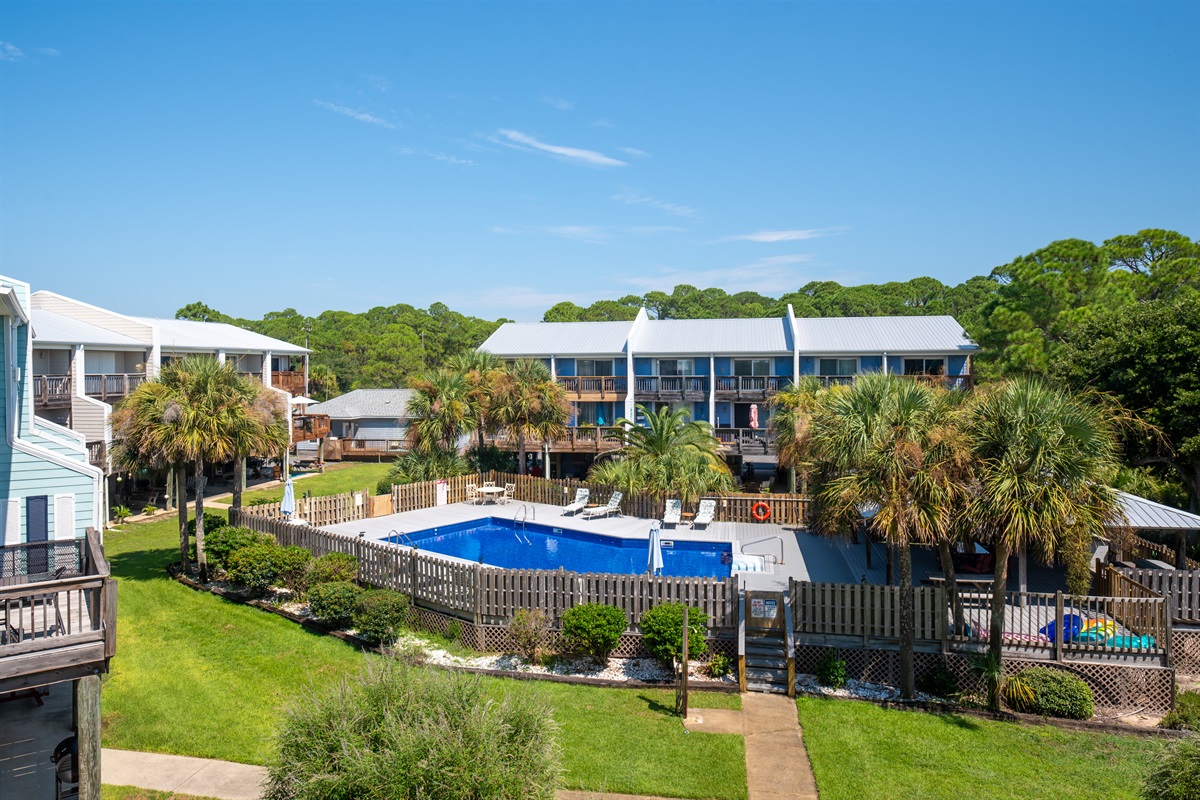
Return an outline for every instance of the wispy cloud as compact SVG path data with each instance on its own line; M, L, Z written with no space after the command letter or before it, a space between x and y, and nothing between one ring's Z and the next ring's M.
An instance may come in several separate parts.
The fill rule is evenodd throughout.
M746 264L702 270L692 269L664 268L654 272L626 277L623 282L646 291L655 289L669 291L676 285L684 283L699 287L719 287L729 292L752 291L769 294L794 291L810 278L799 266L811 260L812 256L805 254L787 254L762 258Z
M497 132L502 139L491 139L495 142L519 149L544 152L571 162L604 167L629 166L626 162L621 161L592 150L548 144L530 135L511 129L502 129Z
M9 42L0 41L0 61L15 61L22 60L25 56L21 49Z
M699 213L698 209L689 206L667 202L635 192L624 192L613 196L611 200L628 205L643 205L658 209L675 216L684 217L696 217Z
M51 57L56 57L60 55L60 51L54 48L35 48L34 52L40 55Z
M378 75L368 74L363 76L366 81L377 91L382 93L390 90L390 82L385 78Z
M324 101L318 100L313 100L314 104L319 107L342 115L358 121L382 127L391 130L396 130L398 126L384 119L369 113L361 111L345 106L338 105Z
M764 230L746 234L733 235L714 240L720 242L746 241L762 243L772 243L798 241L820 238L846 229L839 227L837 228L809 229L777 230Z
M569 111L574 109L574 104L570 101L564 98L545 95L541 97L541 102L555 109L562 111Z
M620 147L619 150L624 153L633 157L640 158L646 158L651 156L648 152L636 148L626 147Z
M445 163L457 166L475 166L478 162L438 151L434 151L422 148L416 148L408 146L399 146L391 149L390 151L400 155L411 156L424 156Z
M609 121L604 119L599 119L589 123L594 127L605 129L611 129L615 128L615 125Z
M508 235L544 234L592 244L606 244L610 238L610 233L600 226L582 225L560 225L556 226L491 226L487 229L493 233Z

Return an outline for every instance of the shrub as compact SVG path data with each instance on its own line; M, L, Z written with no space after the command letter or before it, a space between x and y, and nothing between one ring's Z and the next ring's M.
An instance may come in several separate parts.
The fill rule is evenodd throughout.
M662 662L669 664L673 659L682 658L683 603L671 602L656 605L642 615L640 625L643 635L643 643L652 656ZM688 658L699 659L707 652L706 632L707 614L699 609L688 607L689 646Z
M457 620L453 620L448 623L447 628L446 636L450 641L455 642L460 641L462 634L462 628L460 623Z
M334 552L316 558L309 562L307 569L306 582L308 587L331 582L352 582L357 578L358 564L357 559L352 555Z
M1042 667L1024 669L1018 676L1026 681L1032 691L1032 699L1027 708L1032 713L1071 719L1089 719L1094 714L1094 701L1091 689L1081 678L1066 672Z
M377 644L392 644L396 640L407 621L409 605L407 596L387 589L368 590L362 594L352 622L360 637Z
M927 694L943 698L954 698L959 694L960 690L957 677L949 668L944 660L938 662L933 668L922 675L916 682L916 688Z
M144 515L148 515L155 514L159 510L157 505L152 504L148 504L142 507L141 513Z
M307 568L311 560L311 553L307 549L294 545L276 548L275 556L276 579L278 583L296 594L302 594L307 588L306 580Z
M1175 709L1164 717L1160 723L1161 727L1178 730L1188 730L1200 732L1200 691L1193 690L1181 693L1176 696Z
M350 624L358 608L364 590L355 584L348 582L330 582L316 585L309 590L308 597L310 612L315 616L339 627L346 627Z
M507 627L510 639L516 652L522 656L531 663L539 663L539 649L549 627L549 618L539 609L528 610L520 609L514 615Z
M377 483L375 493L377 496L390 495L393 482L387 478L382 478Z
M476 445L467 449L464 454L471 471L478 472L487 472L493 470L500 472L513 472L515 467L515 454L510 451L505 451L493 445L486 445L481 449Z
M1166 749L1156 762L1154 767L1143 781L1141 796L1144 800L1193 800L1200 796L1200 739L1194 737L1174 743Z
M205 539L207 544L207 537L216 530L228 526L228 521L226 517L213 513L204 513L204 525ZM188 520L187 527L187 533L189 537L194 537L196 531L195 518Z
M408 641L398 642L392 650L393 657L406 664L414 666L420 666L426 663L428 659L428 653L419 641Z
M502 798L553 800L561 774L552 710L546 700L530 687L509 682L485 685L478 676L413 667L395 660L375 660L359 674L332 686L304 691L286 711L276 736L276 751L265 792L265 800L323 800L336 797L433 798L440 800L490 800Z
M131 509L124 505L117 505L112 507L111 513L115 521L118 525L121 524L132 515Z
M836 649L829 648L824 650L815 668L815 675L821 684L835 689L841 689L847 683L846 662L837 658Z
M260 542L243 547L235 551L229 556L227 564L227 574L229 579L245 587L255 595L266 594L275 583L277 576L276 552L279 548L273 543Z
M615 607L596 603L578 605L565 612L562 621L562 630L569 647L601 661L606 661L611 651L617 647L628 623L624 610Z
M730 674L732 666L729 658L723 654L716 653L711 656L707 666L707 672L711 678L722 678Z
M268 497L257 497L247 502L246 506L257 506L270 504L274 502L279 502L273 500Z
M274 544L275 540L271 535L257 532L247 528L227 525L210 532L206 529L205 544L205 550L210 566L226 570L229 557L235 551L253 544Z

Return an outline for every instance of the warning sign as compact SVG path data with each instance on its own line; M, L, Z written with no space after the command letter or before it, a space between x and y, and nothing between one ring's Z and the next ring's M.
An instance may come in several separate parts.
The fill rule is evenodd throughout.
M778 601L774 599L765 599L751 598L751 617L758 619L773 619L777 616Z

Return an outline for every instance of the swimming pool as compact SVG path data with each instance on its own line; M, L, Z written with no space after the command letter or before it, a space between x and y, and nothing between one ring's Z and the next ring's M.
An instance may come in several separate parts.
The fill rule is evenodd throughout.
M640 574L646 572L648 557L648 539L628 539L533 523L516 523L512 520L489 517L386 537L385 541L501 568L549 570L562 568L577 572ZM680 541L672 539L669 531L662 534L663 575L679 577L730 577L732 549L729 542Z

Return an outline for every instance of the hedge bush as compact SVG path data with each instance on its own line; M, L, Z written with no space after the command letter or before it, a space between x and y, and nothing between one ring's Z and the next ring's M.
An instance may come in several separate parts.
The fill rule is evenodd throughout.
M1063 671L1041 667L1036 667L1023 670L1018 674L1029 686L1033 694L1032 700L1028 705L1028 710L1032 713L1071 719L1090 719L1094 713L1094 699L1090 687L1079 677Z
M358 608L364 590L355 584L348 582L331 582L315 585L308 591L309 611L315 616L335 626L345 627L350 625Z
M530 663L535 664L540 663L539 651L550 627L550 621L546 614L539 609L518 609L506 627L514 649Z
M266 594L275 583L278 575L276 553L279 548L275 544L262 542L249 545L233 552L228 559L227 576L230 580L243 586L256 595Z
M357 559L352 555L334 552L314 559L308 565L307 584L310 588L320 584L335 582L352 582L357 578L358 566Z
M836 690L845 686L847 682L847 666L845 661L837 658L837 652L835 648L827 648L823 652L821 657L816 665L814 674L822 685L828 686Z
M377 644L389 645L395 642L407 621L409 605L407 596L387 589L376 589L364 592L361 596L352 622L360 637Z
M1200 732L1200 691L1194 690L1180 693L1176 697L1175 709L1164 717L1160 723L1161 727L1178 730L1188 730Z
M228 521L227 517L212 513L205 512L203 516L204 518L204 529L206 543L209 534L221 528L228 526ZM187 521L187 533L189 537L194 537L196 532L196 526L194 518Z
M666 664L682 656L683 603L671 602L656 605L643 614L640 623L644 645L653 657ZM688 653L690 659L700 659L708 650L706 639L707 614L699 609L688 607L689 644Z
M282 547L277 547L275 553L276 583L286 588L297 594L303 594L307 588L306 579L308 565L312 559L311 553L307 549L294 545Z
M611 651L617 647L628 624L625 612L619 608L597 603L577 605L564 613L562 620L562 631L568 647L573 651L583 653L601 661L606 661Z
M413 667L398 660L374 660L359 674L334 685L305 690L286 711L276 738L277 753L270 768L265 800L328 800L332 798L436 798L440 800L553 800L562 775L551 707L544 697L528 686L506 681L502 688L485 684L478 676Z
M1173 743L1157 760L1154 767L1144 780L1141 793L1143 800L1194 800L1200 797L1200 739L1194 737Z
M209 533L206 526L205 549L210 566L222 569L227 569L229 555L239 549L254 544L274 544L275 540L270 534L260 533L247 528L234 526L223 526Z

